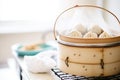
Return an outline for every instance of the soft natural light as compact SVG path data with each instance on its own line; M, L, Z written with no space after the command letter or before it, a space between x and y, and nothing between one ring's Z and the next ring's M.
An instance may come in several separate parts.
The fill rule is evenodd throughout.
M54 22L59 13L58 14L59 8L58 10L59 6L59 0L0 0L0 33L7 33L16 32L14 33L18 32L41 31L47 30L51 28L52 28ZM40 28L43 27L45 28ZM24 31L23 29L24 27Z
M58 8L58 0L2 0L1 2L0 0L0 4L2 8L0 8L0 19L1 21L16 20L40 20L47 21L54 18L56 16Z
M44 29L42 28L40 28L44 26L44 28L45 30L49 28L52 28L55 21L55 20L60 13L64 10L72 5L72 6L78 3L78 4L85 3L94 3L94 2L90 2L94 0L63 0L0 0L0 33L13 32L23 32L25 30L25 32L30 30L31 31L39 31ZM114 1L114 0L95 0L96 3L96 1L98 1L100 5L103 3L104 3L104 5L103 7L107 8L111 11L115 13L118 17L120 17L119 14L119 0ZM23 27L27 29L25 29L23 30ZM112 4L113 3L115 4Z

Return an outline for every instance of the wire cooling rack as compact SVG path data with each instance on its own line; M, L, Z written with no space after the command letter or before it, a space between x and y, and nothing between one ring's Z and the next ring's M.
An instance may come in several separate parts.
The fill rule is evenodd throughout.
M57 68L53 68L52 70L54 74L62 80L120 80L120 74L106 77L89 77L79 76L73 75L66 73L64 73Z

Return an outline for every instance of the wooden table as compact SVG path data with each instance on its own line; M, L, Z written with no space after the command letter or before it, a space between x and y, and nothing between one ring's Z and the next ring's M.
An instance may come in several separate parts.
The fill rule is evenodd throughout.
M13 54L17 65L15 66L19 69L16 71L18 71L20 78L20 80L55 80L51 74L51 72L47 73L40 73L38 74L32 73L28 71L23 59L23 57L18 57L16 52L15 51L16 46L15 44L12 48L12 52Z

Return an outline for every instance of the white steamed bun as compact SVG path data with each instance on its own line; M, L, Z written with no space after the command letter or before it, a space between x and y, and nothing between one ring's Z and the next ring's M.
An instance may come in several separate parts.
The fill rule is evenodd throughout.
M82 36L82 35L79 31L75 30L73 30L67 33L68 38L69 37L74 38L81 38Z
M76 25L74 29L75 29L82 33L83 34L85 34L87 31L86 27L85 27L81 24L77 24L79 25Z
M90 31L96 33L97 35L101 34L103 30L97 25L93 25L88 31Z
M109 33L104 32L100 34L99 38L109 38L113 36L108 34Z
M98 37L97 34L90 31L90 32L87 33L82 37L87 38L97 38Z

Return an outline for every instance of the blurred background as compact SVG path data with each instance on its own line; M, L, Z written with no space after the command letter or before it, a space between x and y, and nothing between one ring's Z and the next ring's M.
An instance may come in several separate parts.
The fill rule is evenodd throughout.
M120 20L120 0L0 0L0 80L6 80L1 78L3 74L8 75L12 72L11 71L9 68L10 64L14 65L14 62L11 60L13 57L11 49L11 45L12 46L17 43L23 43L27 44L31 43L40 42L41 40L45 40L43 37L46 33L51 32L52 32L54 23L57 16L64 10L77 4L80 5L84 4L88 4L97 5L105 8L111 11L117 15ZM54 36L49 36L49 39L47 39L48 41L50 40L54 40L53 37ZM17 80L18 79L14 79L15 77L15 75L13 79L13 80ZM44 36L47 37L47 36L48 35ZM11 64L8 63L12 62L11 63Z

